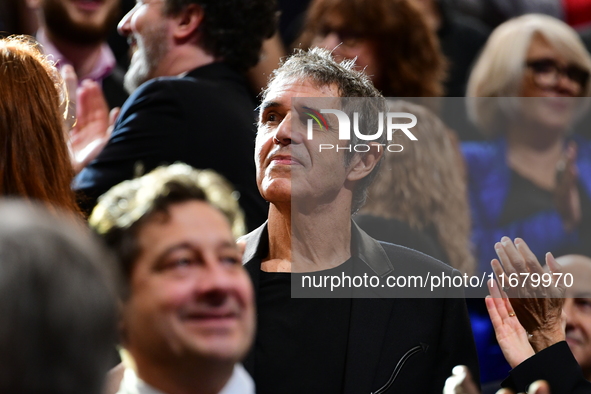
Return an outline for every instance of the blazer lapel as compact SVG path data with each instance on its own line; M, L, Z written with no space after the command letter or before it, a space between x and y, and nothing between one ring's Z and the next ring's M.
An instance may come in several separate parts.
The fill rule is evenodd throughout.
M377 370L383 345L388 338L389 323L395 300L387 298L355 298L355 293L351 302L351 311L349 331L349 337L345 370L344 394L370 394L372 390L378 387L373 387L375 374ZM384 277L392 273L394 268L387 255L379 243L362 231L356 224L352 221L352 239L356 254L364 264L359 270L367 272L369 268L368 274ZM375 297L380 297L377 291Z
M387 339L388 329L393 306L395 300L389 299L360 299L354 298L351 303L351 317L345 371L344 394L370 394L374 388L373 384L381 353L382 345Z
M261 259L255 259L261 242L268 243L267 223L266 222L258 228L238 239L238 243L245 242L245 248L243 256L243 262L244 266L248 272L253 284L254 292L254 298L255 306L258 295ZM243 362L244 367L250 372L251 376L254 376L254 367L255 363L254 354L255 345L254 343Z

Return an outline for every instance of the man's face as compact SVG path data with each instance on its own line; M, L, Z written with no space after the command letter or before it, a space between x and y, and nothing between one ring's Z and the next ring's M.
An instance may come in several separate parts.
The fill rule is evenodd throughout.
M334 108L339 94L336 86L318 87L309 80L279 80L274 81L261 107L255 152L255 160L257 171L257 183L262 196L272 203L304 203L311 202L315 205L329 204L343 191L349 171L345 164L343 151L329 150L318 151L320 144L345 144L338 140L337 121L334 115L325 116L329 123L329 130L315 131L313 141L307 138L306 124L310 117L304 114L305 100L298 100L292 109L292 98L328 98L326 108ZM311 100L312 106L317 107L318 100Z
M130 49L133 53L130 66L125 76L124 84L127 91L131 93L138 87L145 82L160 75L158 71L162 61L169 51L169 27L170 19L164 13L165 0L137 0L136 6L125 15L118 25L118 30L121 35L127 37L130 44Z
M115 24L119 16L120 0L41 0L39 4L49 33L52 34L65 41L80 44L95 44L106 40L111 29Z
M557 261L563 266L563 272L572 274L574 279L573 286L567 288L564 309L567 317L566 334L566 340L572 352L587 378L591 377L591 259L583 256L570 255L558 258Z
M123 329L124 343L139 365L146 361L174 363L182 360L235 363L245 355L251 344L255 327L252 284L241 262L241 255L232 236L228 221L219 211L208 204L200 201L190 201L172 205L166 214L158 214L141 228L137 236L140 252L132 271L130 287L131 293L123 308Z

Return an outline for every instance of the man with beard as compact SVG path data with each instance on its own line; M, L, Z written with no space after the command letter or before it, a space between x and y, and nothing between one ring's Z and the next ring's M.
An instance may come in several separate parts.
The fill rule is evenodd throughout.
M127 94L123 88L123 79L124 71L117 67L116 60L106 41L109 34L119 16L120 0L27 0L27 5L38 13L40 27L36 35L38 41L43 47L45 53L52 55L60 68L67 64L72 65L79 81L88 79L97 83L102 88L109 107L113 108L121 106L127 98Z
M102 152L79 173L73 186L88 198L85 208L91 208L98 197L114 185L148 171L160 165L180 161L197 168L211 168L227 178L240 194L239 202L246 215L248 229L252 230L262 223L266 217L267 207L256 186L253 156L255 135L253 110L256 106L243 73L258 62L263 40L271 36L275 29L276 2L267 0L138 0L137 4L119 23L119 32L128 37L134 52L125 80L125 87L133 93L122 108L112 134Z

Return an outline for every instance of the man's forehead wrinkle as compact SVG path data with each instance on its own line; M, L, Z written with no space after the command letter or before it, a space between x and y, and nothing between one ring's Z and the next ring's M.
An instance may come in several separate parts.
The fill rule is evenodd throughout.
M325 81L318 79L315 74L305 74L298 72L288 74L279 75L271 82L269 92L279 86L291 85L298 86L310 85L315 88L320 92L329 94L332 94L331 90L334 90L338 94L333 97L341 97L342 93L336 81L329 80Z
M261 113L265 111L265 110L269 108L273 108L281 106L282 104L278 102L270 100L271 101L266 101L261 104L259 108Z

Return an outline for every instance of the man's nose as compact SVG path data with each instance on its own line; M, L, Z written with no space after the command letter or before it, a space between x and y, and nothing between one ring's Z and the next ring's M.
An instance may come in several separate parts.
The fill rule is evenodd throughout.
M292 143L292 116L290 111L289 113L276 128L273 138L274 144L288 145Z
M574 304L573 299L569 298L567 298L563 307L563 310L566 316L566 327L567 331L569 331L574 328L575 324L576 326L577 317L576 313L574 309Z
M219 305L223 304L229 295L234 291L235 285L234 275L230 272L218 261L214 261L210 264L207 264L196 279L195 288L195 296L207 302L212 305Z
M131 18L136 9L135 7L129 11L121 20L118 24L117 27L118 32L120 35L125 37L131 34L131 30L130 23Z

